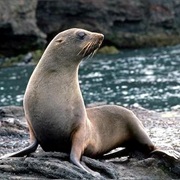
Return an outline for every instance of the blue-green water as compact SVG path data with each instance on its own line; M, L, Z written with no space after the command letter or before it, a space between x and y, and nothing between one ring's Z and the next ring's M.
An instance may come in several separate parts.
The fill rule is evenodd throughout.
M132 50L123 51L116 55L97 55L93 58L82 62L79 74L80 83L84 99L86 104L100 103L115 104L126 106L135 105L139 105L145 108L161 111L169 110L180 105L180 46L173 46L175 47L170 47L154 49ZM23 96L27 82L33 70L34 66L19 66L15 67L5 68L0 69L0 106L11 105L22 105Z

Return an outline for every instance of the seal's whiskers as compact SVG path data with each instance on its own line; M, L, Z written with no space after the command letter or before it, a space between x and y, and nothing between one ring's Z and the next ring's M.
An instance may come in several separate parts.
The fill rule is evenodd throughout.
M85 55L89 53L91 49L92 45L92 42L90 42L86 48L83 54L83 57L85 57Z
M88 46L89 46L90 42L86 44L80 51L77 55L84 54L84 52Z

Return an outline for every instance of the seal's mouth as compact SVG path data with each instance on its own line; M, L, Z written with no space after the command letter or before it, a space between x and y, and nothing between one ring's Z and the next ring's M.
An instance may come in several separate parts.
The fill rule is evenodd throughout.
M78 55L82 55L84 57L82 58L89 56L87 57L92 57L97 51L101 45L103 41L104 37L102 34L98 34L95 36L96 37L92 39L92 41L87 43L81 50L78 54Z

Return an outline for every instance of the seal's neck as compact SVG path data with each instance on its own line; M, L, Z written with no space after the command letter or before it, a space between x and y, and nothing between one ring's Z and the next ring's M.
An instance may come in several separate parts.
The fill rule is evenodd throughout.
M46 108L47 110L58 106L58 110L61 115L60 115L63 120L67 119L71 119L72 123L75 120L81 122L86 122L87 120L87 116L86 109L84 103L84 102L80 88L78 79L78 75L79 65L73 66L59 66L58 68L54 68L51 66L48 68L44 62L39 62L32 75L30 79L29 84L31 92L28 92L28 94L33 94L31 93L35 91L40 100L44 101L44 99L47 99L48 104L46 104Z
M52 83L51 84L58 87L60 91L61 88L66 89L66 87L73 88L75 92L75 90L79 89L79 85L78 76L79 65L77 62L69 63L62 63L68 61L68 59L62 59L64 60L58 59L47 59L47 56L44 60L42 56L42 58L35 69L33 73L34 74L36 74L36 78L37 76L40 82L43 78L43 82L45 82L48 84Z
M55 98L59 98L58 102L61 102L61 104L69 104L77 108L77 107L85 111L85 107L84 102L80 88L78 78L79 63L72 63L70 64L66 63L62 64L58 62L58 63L52 65L51 63L51 59L49 59L47 63L44 59L41 59L34 71L31 79L35 82L30 84L34 84L34 88L36 89L41 86L43 87L45 83L47 88L47 93L52 94L50 93L55 93ZM32 78L35 74L36 78ZM53 63L56 60L52 60ZM65 61L64 58L63 61Z

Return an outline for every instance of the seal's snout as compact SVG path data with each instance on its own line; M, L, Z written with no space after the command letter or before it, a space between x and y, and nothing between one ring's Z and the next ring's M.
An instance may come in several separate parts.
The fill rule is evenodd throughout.
M97 34L97 39L98 39L100 46L101 44L102 43L104 39L104 35L100 33Z
M104 35L100 33L95 33L95 43L96 41L95 45L96 43L96 48L99 48L101 45L104 39Z
M100 33L99 34L98 33L99 37L103 42L104 36L104 35Z

